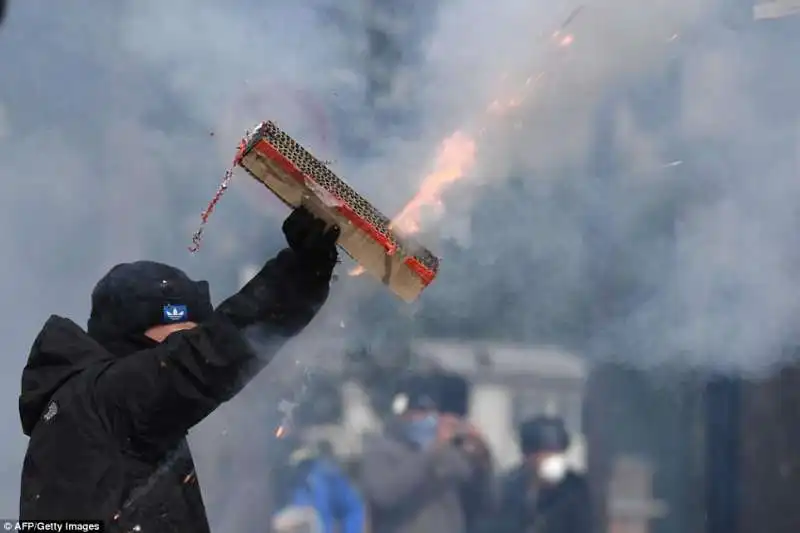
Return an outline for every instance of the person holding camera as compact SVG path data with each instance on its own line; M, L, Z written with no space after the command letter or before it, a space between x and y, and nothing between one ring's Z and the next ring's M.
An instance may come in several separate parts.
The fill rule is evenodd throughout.
M465 452L472 466L472 476L460 485L460 499L468 533L482 532L487 530L487 520L494 508L495 496L493 473L493 462L490 450L482 433L467 419L469 399L469 384L463 376L453 373L440 371L432 375L437 393L437 407L440 423L453 444Z
M395 400L393 408L396 417L387 424L386 431L383 435L366 440L361 471L363 493L370 507L371 531L386 533L465 533L469 528L462 498L464 487L475 480L480 470L480 461L476 460L486 449L478 444L477 432L456 415L440 411L441 390L435 377L416 375L409 378Z

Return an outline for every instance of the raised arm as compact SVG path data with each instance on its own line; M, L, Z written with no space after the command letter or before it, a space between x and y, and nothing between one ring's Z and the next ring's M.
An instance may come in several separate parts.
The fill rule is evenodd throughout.
M295 211L283 225L290 248L282 251L236 294L225 301L216 309L211 319L193 329L173 333L162 343L152 348L108 363L102 372L96 374L90 387L97 412L109 429L122 438L158 442L180 437L223 402L229 400L269 363L285 341L298 333L311 321L327 298L330 280L336 260L335 244L339 229L326 230L323 223L304 211Z

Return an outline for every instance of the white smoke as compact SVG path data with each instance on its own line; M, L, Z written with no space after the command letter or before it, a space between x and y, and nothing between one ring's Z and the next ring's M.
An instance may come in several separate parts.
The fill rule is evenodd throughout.
M441 139L459 128L472 133L481 126L488 103L544 71L541 83L507 119L496 121L479 143L476 167L444 196L444 214L431 218L424 236L441 251L457 236L462 249L449 258L419 307L463 336L484 327L530 340L549 337L646 366L670 360L755 372L776 361L775 349L794 336L796 268L795 247L799 77L789 61L797 55L798 37L726 25L714 1L589 2L563 31L575 35L571 47L554 49L548 38L579 5L571 2L449 0L405 3L372 2L397 49L367 61L369 12L362 2L132 1L111 5L83 0L56 8L40 0L13 2L0 41L0 176L5 184L2 204L6 357L4 427L14 434L18 378L28 346L47 314L57 312L84 321L92 285L111 264L145 255L174 263L215 282L217 299L234 286L240 261L260 261L279 241L280 204L245 177L238 179L211 222L205 250L193 259L184 251L192 230L245 129L268 117L278 121L390 215L409 199L430 167ZM269 433L263 390L274 376L266 375L200 427L195 447L212 518L226 532L252 523ZM337 287L326 315L303 335L325 341L346 314L356 314L368 277ZM15 514L23 440L8 437L0 509L7 517ZM373 316L363 331L384 335L399 312ZM680 79L676 105L659 88L674 70ZM370 86L389 80L389 88L368 104ZM221 468L218 455L228 454L236 469Z

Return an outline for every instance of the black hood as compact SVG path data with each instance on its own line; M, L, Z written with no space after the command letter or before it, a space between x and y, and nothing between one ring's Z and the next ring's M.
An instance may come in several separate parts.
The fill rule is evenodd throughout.
M151 261L137 261L117 265L99 280L92 293L92 307L87 330L90 336L104 344L142 335L149 328L157 325L188 321L201 322L209 319L213 311L207 282L191 280L182 270L165 264Z
M28 437L39 420L51 397L68 379L92 363L111 359L115 357L85 333L83 329L69 319L53 315L48 320L35 340L22 374L21 393L19 399L19 409L23 431Z
M570 437L563 420L557 417L543 416L539 416L525 421L520 426L519 431L520 447L524 455L546 451L564 451L568 449L570 445Z
M436 391L437 410L442 413L455 415L459 417L466 417L469 410L470 388L468 381L462 376L452 373L438 372L432 376L434 383L434 387Z

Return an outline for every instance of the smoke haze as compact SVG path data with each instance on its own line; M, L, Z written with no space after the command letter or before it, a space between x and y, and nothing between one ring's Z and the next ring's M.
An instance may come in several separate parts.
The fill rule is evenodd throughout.
M7 435L1 459L0 516L16 515L19 472L25 445L15 411L19 378L31 341L50 312L85 322L92 285L113 264L142 257L170 262L212 282L217 300L235 288L239 267L262 260L279 247L283 206L241 173L211 220L202 252L190 257L185 247L245 128L272 117L388 214L399 211L431 168L440 140L458 130L477 137L477 163L443 195L443 209L425 211L423 241L445 256L440 278L425 293L405 334L439 332L460 338L475 334L567 345L595 357L619 358L646 367L672 362L756 374L778 361L780 349L796 337L798 259L796 250L800 72L791 62L800 52L800 32L757 30L732 22L727 8L709 0L608 1L587 3L561 33L575 36L571 46L558 47L550 37L580 4L565 2L451 0L400 2L374 0L372 12L356 0L277 1L144 0L109 3L79 0L57 7L42 0L13 1L0 35L0 166L4 261L1 279L5 352L0 418ZM266 385L292 366L292 354L325 345L329 336L353 330L368 337L383 335L409 314L365 277L339 281L327 311L265 375L201 426L193 443L212 522L225 531L240 531L259 504L256 475L271 428L252 422L266 416ZM486 112L493 99L514 99L522 90L524 98L500 117ZM357 312L366 299L389 310L366 318Z

